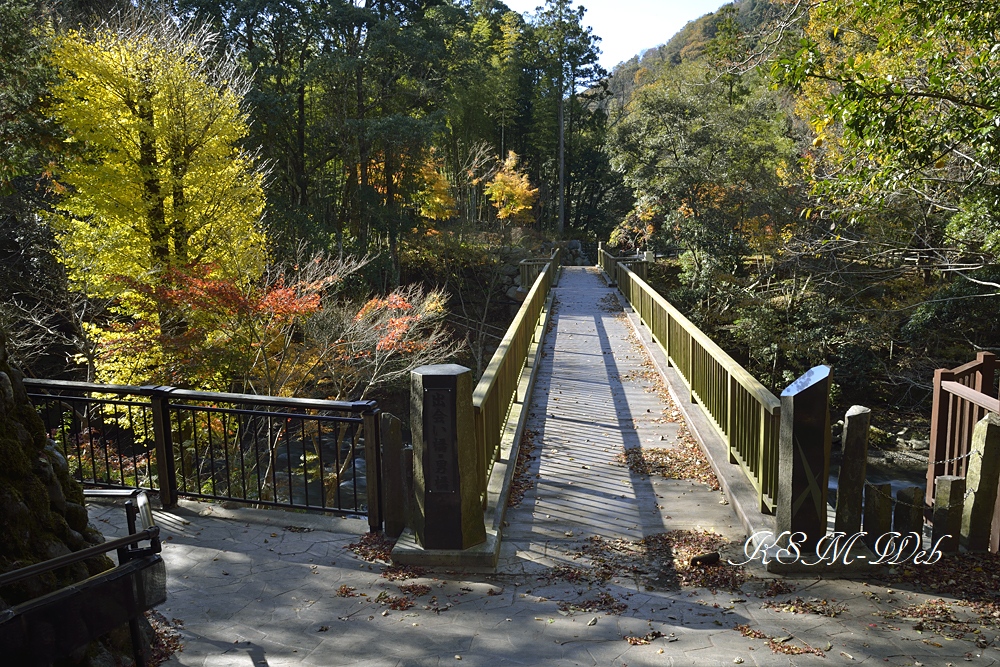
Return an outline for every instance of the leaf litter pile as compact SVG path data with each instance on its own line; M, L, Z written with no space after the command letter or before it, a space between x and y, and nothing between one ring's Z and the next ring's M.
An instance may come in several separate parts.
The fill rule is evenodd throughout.
M847 605L824 599L813 598L805 601L801 596L790 600L783 601L771 600L764 602L763 608L771 609L776 611L800 614L811 613L832 618L838 616L847 610Z
M146 662L151 667L155 667L167 661L175 653L183 650L179 630L183 625L183 621L175 618L169 620L156 610L148 610L145 615L153 631L153 640L150 649L150 659Z
M361 536L358 542L348 544L345 548L350 550L362 560L372 563L380 563L387 566L383 568L381 576L391 581L403 580L422 576L426 573L422 567L392 564L391 552L396 541L385 537L380 533L369 532Z
M965 607L978 616L981 624L1000 628L1000 553L966 553L958 555L947 555L932 566L903 569L898 576L899 580L910 584L914 584L931 593L953 594L957 591L961 591L961 598L955 602L960 606Z
M589 599L579 600L572 602L559 602L557 607L560 611L567 612L602 612L613 615L620 615L628 609L628 605L607 592L600 592L596 597Z
M613 313L624 313L623 308L617 296L612 291L603 297L598 302L598 307L602 312Z
M678 445L668 448L629 447L617 455L614 462L628 467L630 471L636 474L652 476L656 475L669 479L692 479L706 485L712 490L720 490L720 484L701 448L690 434L686 425L682 423L678 435Z
M790 655L813 654L821 657L825 657L825 653L821 650L811 646L803 641L801 647L791 643L793 636L776 637L772 637L761 631L753 629L746 624L736 625L734 629L739 632L745 637L753 639L766 639L768 647L775 653Z
M605 583L613 578L633 577L649 589L662 589L675 590L686 587L736 591L752 577L743 566L733 566L720 559L713 564L691 565L691 558L708 553L716 553L730 542L719 534L708 531L677 530L645 537L638 540L608 539L592 535L573 557L588 564L580 567L562 566L553 569L551 576L574 583Z
M516 460L514 474L511 484L508 500L508 507L515 507L521 503L527 491L535 485L529 470L532 461L536 458L533 454L536 448L534 440L538 433L529 429L525 429L522 436Z
M921 632L926 631L934 632L943 636L955 639L959 639L968 634L978 634L975 619L961 619L955 612L951 604L942 599L935 599L916 604L912 604L899 609L882 611L877 614L888 620L902 620L913 624L913 629Z
M654 630L642 636L630 635L624 637L625 641L634 646L647 645L653 641L660 638L665 638L669 642L677 641L676 633L665 634L662 632Z
M391 551L396 541L387 538L380 533L370 532L361 536L358 542L352 543L344 547L350 550L361 559L368 562L391 563Z

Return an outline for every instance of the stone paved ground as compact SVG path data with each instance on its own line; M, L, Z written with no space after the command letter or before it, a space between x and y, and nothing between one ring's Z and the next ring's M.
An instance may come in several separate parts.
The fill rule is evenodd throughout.
M367 525L361 520L182 503L182 508L154 515L164 532L169 600L158 610L168 619L178 619L185 648L166 664L193 667L257 667L367 665L628 665L995 664L995 626L960 639L948 639L929 629L914 631L914 621L887 619L873 614L928 600L928 596L883 583L813 579L775 580L759 570L735 592L678 583L691 572L682 564L671 568L662 541L645 550L636 542L669 531L711 530L737 542L744 536L720 493L694 481L651 478L611 463L622 448L682 446L683 429L609 294L593 269L569 268L556 291L558 305L535 392L530 423L535 449L526 479L535 483L510 513L499 573L426 572L400 581L384 577L384 564L364 562L346 546L359 540ZM91 515L108 536L124 532L122 508L94 504ZM743 636L738 624L772 639L773 652L766 639ZM649 637L649 644L629 644L626 637ZM783 653L809 647L824 655ZM793 613L793 607L835 614ZM677 556L685 554L682 541L674 543ZM587 557L574 557L587 548L597 549ZM725 565L709 573L733 573Z

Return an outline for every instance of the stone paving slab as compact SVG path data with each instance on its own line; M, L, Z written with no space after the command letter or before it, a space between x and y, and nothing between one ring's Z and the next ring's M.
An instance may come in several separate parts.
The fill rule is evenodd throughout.
M158 609L165 617L181 619L184 649L166 664L190 667L263 667L313 665L716 665L723 664L792 665L872 663L900 665L995 664L999 652L993 646L981 651L969 640L950 641L872 616L873 611L928 598L904 589L895 589L896 603L883 585L829 580L795 580L796 591L776 598L835 599L848 607L838 618L778 611L762 605L773 598L760 597L768 579L753 580L738 593L697 590L649 590L627 573L602 585L580 584L546 577L540 544L518 545L540 557L520 560L534 569L475 575L438 571L395 583L381 576L382 565L363 562L345 547L366 531L364 522L329 519L329 529L301 532L304 515L286 514L286 527L259 524L253 513L269 519L280 512L244 513L242 522L194 512L189 508L154 514L164 533L168 601ZM732 628L742 623L773 637L793 636L795 646L805 642L824 651L827 656L773 654L763 640L749 639ZM602 590L628 606L620 616L593 612L560 612L559 603L591 598ZM93 520L108 536L125 533L124 511L118 506L90 505ZM401 596L399 584L427 584L429 593L414 597L416 607L396 611L375 600L380 593ZM653 630L673 637L634 647L623 640L626 635L642 636ZM338 597L340 586L353 587L358 597ZM203 537L217 546L203 547ZM941 649L922 640L939 642Z
M774 597L765 595L776 579L758 567L752 580L735 592L650 585L649 573L620 571L605 582L554 576L581 566L575 556L591 536L633 540L670 530L706 528L740 541L745 536L731 506L720 503L721 493L689 480L650 479L611 462L623 447L671 446L677 436L678 422L662 420L670 413L625 322L605 298L610 293L593 269L568 267L557 289L558 307L532 404L535 457L529 472L536 484L509 513L499 572L486 574L433 570L394 582L383 576L384 564L364 562L346 547L368 530L364 520L260 510L229 510L216 505L185 503L178 509L153 513L163 532L168 599L158 610L168 619L180 619L184 649L165 664L175 667L230 667L510 665L594 666L887 664L892 665L993 665L998 661L994 627L980 633L991 645L980 650L971 638L950 640L872 614L928 599L927 595L878 583L804 578L783 581L794 588ZM90 505L92 521L109 537L125 533L125 511L116 505ZM835 617L785 611L767 604L797 598L847 606ZM765 640L743 636L735 627L742 624L795 647L813 646L825 656L773 653ZM619 614L576 610L602 598L624 606ZM386 596L408 595L416 604L410 609L391 609ZM660 633L646 645L633 645L622 638ZM399 589L412 583L427 586L427 592Z

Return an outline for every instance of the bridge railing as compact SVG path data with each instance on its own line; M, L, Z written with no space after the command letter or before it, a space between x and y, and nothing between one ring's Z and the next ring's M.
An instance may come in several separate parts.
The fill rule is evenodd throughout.
M637 251L635 255L616 256L605 249L602 243L599 243L597 252L598 264L613 281L617 273L617 267L619 263L626 265L631 269L640 277L645 280L647 277L647 268L648 264L653 258L652 252L640 253Z
M934 504L935 479L943 475L966 476L973 431L977 422L989 412L1000 412L1000 402L997 398L996 375L998 368L996 354L989 352L979 352L975 360L953 369L937 369L934 375L929 457L925 498L928 505ZM1000 530L994 530L991 545L993 551L1000 549ZM994 512L993 525L1000 526L1000 499Z
M647 284L644 278L646 263L635 257L621 258L601 250L600 263L647 327L689 390L691 400L700 403L728 447L730 462L739 464L757 492L762 512L774 513L777 495L778 469L778 439L780 423L780 400L658 293ZM632 268L640 261L644 266L639 271Z
M538 272L522 305L503 338L473 393L477 449L480 461L481 488L485 489L491 468L498 455L509 412L517 397L518 386L542 311L560 264L561 250L557 248L539 269L537 261L522 265L522 271ZM526 284L522 281L522 288L527 288Z

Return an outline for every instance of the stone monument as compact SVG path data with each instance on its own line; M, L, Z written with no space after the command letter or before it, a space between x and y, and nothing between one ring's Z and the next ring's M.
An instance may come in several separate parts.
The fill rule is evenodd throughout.
M476 446L472 399L473 387L471 369L455 364L421 366L411 372L411 427L413 439L413 475L416 510L413 519L417 542L425 549L466 549L486 541L478 456Z

